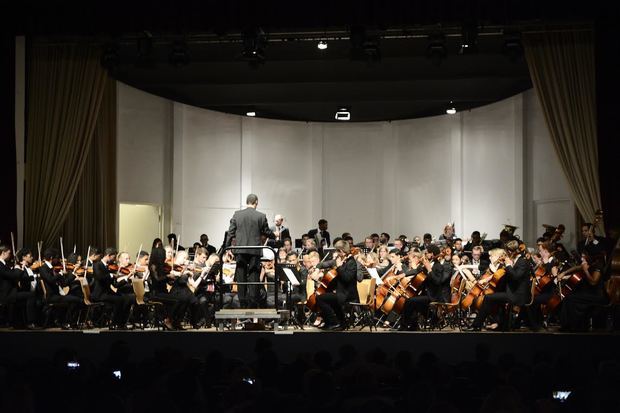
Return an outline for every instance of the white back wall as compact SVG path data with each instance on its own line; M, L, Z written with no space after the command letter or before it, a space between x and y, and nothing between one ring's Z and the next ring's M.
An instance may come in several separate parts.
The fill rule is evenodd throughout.
M542 232L542 223L566 224L568 237L574 244L574 207L564 178L552 148L536 96L529 91L497 103L458 114L402 121L365 123L315 123L280 121L224 114L167 101L119 84L119 147L128 152L139 151L140 143L156 141L162 148L147 158L119 157L119 200L145 201L162 200L165 209L172 212L170 230L180 234L182 244L189 245L203 232L209 234L212 244L219 246L233 212L244 205L246 195L252 191L259 196L259 209L267 214L271 225L275 213L284 214L294 238L315 227L319 218L327 218L332 238L348 230L359 242L368 233L386 231L394 237L402 233L412 237L429 231L437 238L446 222L455 221L458 235L469 236L474 229L496 238L506 222L520 227L517 233L530 243ZM162 187L137 188L137 180L122 162L132 158L134 168L143 171L140 177L162 177ZM169 189L165 186L166 165L172 165Z

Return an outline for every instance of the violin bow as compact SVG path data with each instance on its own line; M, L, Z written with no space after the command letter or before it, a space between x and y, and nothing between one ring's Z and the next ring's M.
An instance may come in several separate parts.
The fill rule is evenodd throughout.
M14 235L12 231L11 233L11 238L12 248L13 258L14 264L17 264L17 260L15 246Z
M143 244L140 244L140 246L137 253L136 258L134 262L134 266L132 271L130 275L131 277L134 273L135 274L137 268L139 256L140 256L140 252L142 251Z
M61 255L63 267L63 271L66 272L65 258L64 253L63 239L64 238L60 237L60 241Z

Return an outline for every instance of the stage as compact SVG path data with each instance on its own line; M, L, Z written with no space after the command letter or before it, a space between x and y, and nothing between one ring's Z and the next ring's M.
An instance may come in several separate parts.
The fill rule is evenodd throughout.
M342 346L354 346L361 355L378 347L392 356L401 351L409 351L416 357L425 352L432 352L446 362L453 363L473 359L476 345L483 343L490 349L492 360L505 353L512 353L519 361L528 362L537 354L546 354L553 357L568 356L574 360L585 360L615 358L620 347L620 333L594 332L576 334L545 331L535 333L524 330L512 332L464 332L447 330L437 331L403 332L380 329L372 332L355 330L335 332L326 332L310 327L303 330L290 328L286 330L270 331L218 331L214 328L168 332L152 330L111 331L107 329L98 329L67 331L55 329L34 331L0 330L3 357L13 359L36 356L51 358L58 349L70 349L75 351L78 357L101 362L107 355L111 344L120 341L126 342L131 351L131 358L138 360L152 356L156 350L168 347L176 348L189 357L203 357L215 349L225 356L253 359L256 340L261 339L270 341L282 362L293 361L298 354L312 354L320 350L326 350L335 355Z

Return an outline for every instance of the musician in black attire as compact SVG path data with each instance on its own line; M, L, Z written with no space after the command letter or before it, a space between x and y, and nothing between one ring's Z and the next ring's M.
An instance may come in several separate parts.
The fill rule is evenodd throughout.
M607 301L603 288L602 272L603 264L602 257L593 257L588 254L585 248L582 255L581 274L584 279L579 283L577 289L563 299L560 315L561 331L586 331L588 328L588 317L595 307L606 305Z
M111 289L115 282L115 277L108 269L108 265L114 263L118 251L114 248L106 248L103 257L93 264L94 281L94 290L91 297L95 301L100 301L109 303L113 306L112 323L112 328L121 329L126 328L130 308L132 303L135 302L135 295L131 294L127 294L123 295Z
M25 261L29 256L31 264L32 256L29 250L20 250L17 254L17 258L18 266L11 270L8 262L11 257L12 252L8 246L4 245L0 245L0 303L7 305L8 307L7 321L14 325L15 308L20 305L24 305L26 309L26 322L29 329L35 328L36 314L36 298L34 290L30 289L31 278L26 269L27 264ZM20 284L27 284L29 288L20 290Z
M317 297L317 302L320 314L325 322L324 328L330 330L340 330L344 329L345 323L345 317L343 309L343 305L348 302L358 301L357 284L357 266L355 258L349 255L350 249L348 242L340 240L334 244L336 251L334 260L325 261L316 267L319 268L329 268L336 267L337 275L334 281L336 284L335 293L328 293L322 294Z
M193 274L187 270L184 264L186 261L187 256L186 251L178 251L174 264L180 266L184 269L181 271L172 270L170 276L172 280L172 287L169 293L178 300L178 317L173 324L176 329L181 330L183 329L180 322L189 308L190 311L191 323L194 328L197 328L199 323L199 306L197 297L193 294L188 285L188 277L193 277Z
M450 295L450 287L449 283L451 275L451 269L446 270L445 266L439 262L438 258L440 251L436 245L431 244L426 247L425 255L422 261L427 274L424 282L425 290L423 294L407 299L404 306L400 329L402 331L414 331L419 329L417 318L417 314L427 314L430 302L448 302ZM406 272L404 276L410 276L415 274Z
M530 301L530 289L531 285L530 280L532 269L529 261L522 257L519 248L519 242L516 240L511 240L506 243L505 271L506 289L504 292L497 292L485 296L482 306L469 330L470 331L480 331L486 319L490 314L495 306L507 303L518 306L522 306L526 304ZM502 311L500 311L500 320L504 321L505 317L502 317ZM503 306L500 306L500 310L503 310Z
M163 326L169 330L174 330L180 323L183 315L179 309L179 300L168 292L167 282L168 278L165 271L164 266L166 258L166 251L160 246L156 246L151 251L149 262L149 276L151 292L150 299L163 303L166 311L166 316L163 322Z
M64 320L62 323L62 328L70 328L73 320L73 310L83 302L81 298L67 294L61 293L63 287L68 286L67 279L61 271L57 273L53 268L52 261L59 258L59 254L57 250L50 248L43 253L44 263L40 268L40 277L44 285L45 296L44 299L51 304L60 304L67 307L64 316Z
M538 331L541 329L543 320L543 315L541 306L547 303L554 293L556 286L555 282L550 282L545 286L543 290L534 297L531 304L525 307L529 323L530 329L534 331ZM539 245L539 250L541 262L538 266L544 268L544 274L554 277L558 276L559 266L559 262L552 254L553 247L549 242L545 242Z

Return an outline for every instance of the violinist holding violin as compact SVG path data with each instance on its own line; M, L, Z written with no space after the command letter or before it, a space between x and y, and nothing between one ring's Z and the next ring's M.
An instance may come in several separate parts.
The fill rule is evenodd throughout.
M73 311L83 302L80 298L70 295L64 294L63 287L67 286L66 282L65 271L59 258L59 254L57 250L53 248L49 248L43 253L44 263L40 268L40 277L45 287L46 296L45 298L48 303L58 303L67 305L62 324L62 328L71 328Z
M6 314L6 320L13 324L15 305L23 303L26 305L27 328L31 329L35 328L36 312L36 302L35 289L30 287L33 279L36 287L36 275L28 268L32 263L32 255L29 250L23 249L17 252L16 264L12 270L8 264L12 252L7 245L0 245L0 303L6 304L8 309L8 314Z
M131 305L135 300L135 296L131 294L122 295L111 288L115 281L115 277L113 273L118 271L118 266L114 265L117 255L117 250L114 248L106 248L103 257L93 264L94 280L94 290L91 297L95 301L100 301L109 303L113 306L112 321L112 329L125 329Z
M530 277L532 270L529 261L522 257L518 240L511 240L506 243L506 256L502 258L505 265L505 271L506 289L502 292L495 292L485 296L481 308L476 317L471 327L466 330L471 331L480 331L486 319L496 305L507 303L518 306L522 306L526 304L530 301ZM503 306L500 306L500 321L505 322L506 317L502 317ZM500 324L500 328L506 327Z
M343 306L345 303L357 300L357 266L355 258L349 254L350 250L349 243L343 240L339 240L333 245L336 249L334 260L322 262L322 266L329 265L335 267L337 274L335 281L336 283L335 292L331 292L322 294L317 297L317 302L319 309L319 313L325 322L324 329L329 330L343 330L345 320Z

